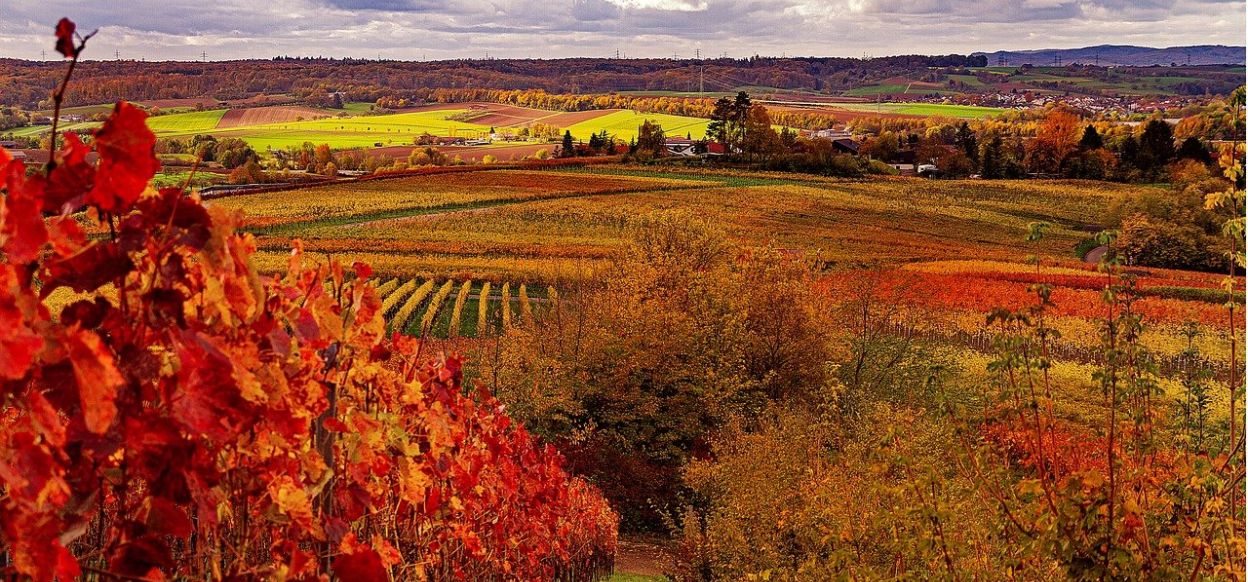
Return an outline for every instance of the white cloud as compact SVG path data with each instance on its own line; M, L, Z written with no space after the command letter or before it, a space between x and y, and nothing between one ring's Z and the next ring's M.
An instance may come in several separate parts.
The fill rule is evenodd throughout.
M708 5L705 1L694 2L690 2L683 0L609 0L607 1L622 8L645 9L649 9L665 11L701 11L706 10Z

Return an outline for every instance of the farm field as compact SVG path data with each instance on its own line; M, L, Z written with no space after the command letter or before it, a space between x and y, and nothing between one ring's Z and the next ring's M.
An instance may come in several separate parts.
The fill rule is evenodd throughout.
M535 312L543 312L550 309L557 295L547 287L535 287L509 282L495 283L465 279L408 279L399 277L376 281L387 330L413 336L444 339L493 337L505 332L514 325L522 325L533 318Z
M227 111L223 109L210 110L168 114L148 118L147 123L149 128L159 135L183 135L210 132L216 128Z
M488 103L439 104L382 115L368 115L367 104L355 103L341 110L277 105L234 109L213 109L166 114L148 118L148 126L161 138L184 138L199 134L243 139L259 151L299 146L306 142L327 144L334 149L391 147L405 158L418 135L426 134L474 139L486 137L491 129L514 130L536 123L551 125L571 132L575 139L587 142L591 135L604 131L627 143L636 137L638 127L647 120L657 123L671 136L702 138L710 120L683 116L622 110L596 110L576 112L547 111ZM953 105L904 103L834 103L821 109L833 112L846 112L846 118L872 114L913 117L942 116L967 119L989 117L1004 109ZM459 153L465 161L479 161L487 154L501 160L524 157L557 144L525 143L498 143L461 150L448 148L449 155ZM46 125L17 128L10 133L16 136L31 136L46 133L50 128ZM61 126L67 130L89 130L99 126L98 122L80 122Z
M945 117L969 119L975 119L986 118L1001 114L1008 109L1001 108L946 104L914 103L888 103L837 104L829 107L839 109L870 113L893 114L926 117Z
M636 137L638 127L646 120L659 124L668 136L684 136L690 133L695 140L705 135L709 120L690 117L652 113L643 113L625 110L616 110L603 115L599 115L564 128L572 132L573 137L579 140L588 140L590 135L604 130L622 140L629 141Z
M458 277L543 283L593 271L626 241L630 219L655 210L684 210L715 218L735 240L751 245L772 245L807 255L831 269L884 261L895 263L957 259L1012 260L1019 254L1017 241L1030 221L1047 220L1056 226L1037 250L1060 261L1074 261L1073 248L1088 235L1083 229L1116 197L1146 191L1144 187L1057 181L1042 182L930 181L897 178L865 182L779 174L718 171L658 171L649 168L614 166L548 170L485 169L463 173L393 178L221 198L210 203L245 212L244 225L260 237L261 256L272 253L272 265L279 265L291 238L301 238L309 251L330 252L343 259L369 257L375 268L390 275Z
M535 123L549 124L571 131L575 139L587 141L591 135L604 130L624 142L635 138L638 126L647 119L660 124L671 136L691 134L696 138L704 136L708 120L674 115L645 113L626 110L599 110L579 112L557 112L494 104L456 104L436 105L381 115L365 115L368 105L356 103L340 110L279 106L191 111L150 117L147 124L160 137L188 137L199 133L243 139L259 150L301 145L305 142L325 143L336 149L353 148L371 148L380 143L387 147L409 146L421 134L471 138L487 137L490 129L516 129ZM49 126L29 126L12 131L13 135L37 135L49 130ZM485 148L550 147L554 144L516 144L496 143ZM69 130L93 129L99 125L95 121L62 126ZM500 160L516 152L503 151ZM471 159L478 159L486 153L475 153Z
M632 221L653 212L682 211L713 220L739 248L773 247L820 269L819 288L833 298L850 297L863 282L905 308L908 334L944 346L964 385L982 382L997 331L983 323L993 307L1019 309L1035 301L1029 286L1042 282L1053 286L1050 325L1061 334L1052 344L1053 370L1065 391L1056 395L1056 413L1072 421L1089 422L1103 412L1089 395L1096 391L1090 376L1096 368L1104 275L1074 256L1072 251L1088 234L1086 229L1115 198L1143 194L1148 187L1069 181L926 181L902 178L861 181L753 172L660 170L626 165L546 170L501 169L345 183L286 192L232 196L209 202L247 213L242 224L258 237L257 268L273 272L284 269L293 240L299 238L311 260L365 261L379 273L384 311L389 330L451 342L471 351L474 340L498 336L555 306L558 288L604 277L629 240ZM1133 307L1149 322L1141 340L1154 352L1164 395L1178 396L1186 349L1209 355L1214 372L1225 373L1225 310L1220 303L1220 275L1136 268L1140 297ZM1040 242L1023 243L1029 224L1039 220L1054 225ZM1227 396L1214 394L1209 405L1224 419ZM1039 268L1023 260L1032 253L1042 258ZM1191 326L1200 331L1189 340Z

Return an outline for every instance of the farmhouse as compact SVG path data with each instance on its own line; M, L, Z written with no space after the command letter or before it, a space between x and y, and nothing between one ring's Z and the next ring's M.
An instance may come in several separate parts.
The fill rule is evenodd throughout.
M808 137L813 138L821 138L834 140L843 139L852 139L852 133L848 131L829 128L814 130L809 132Z
M716 142L701 142L686 138L673 137L665 139L665 146L667 154L671 155L684 157L707 156L723 156L726 150L724 146Z
M686 157L692 157L697 155L694 141L686 138L667 138L665 141L665 147L668 155L672 155Z
M848 138L832 139L833 148L837 151L854 155L858 155L861 144L855 140Z

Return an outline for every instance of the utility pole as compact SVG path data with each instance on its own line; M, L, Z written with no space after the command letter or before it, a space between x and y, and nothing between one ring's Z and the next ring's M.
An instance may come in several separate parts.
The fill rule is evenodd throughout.
M46 61L46 50L41 50L41 60Z

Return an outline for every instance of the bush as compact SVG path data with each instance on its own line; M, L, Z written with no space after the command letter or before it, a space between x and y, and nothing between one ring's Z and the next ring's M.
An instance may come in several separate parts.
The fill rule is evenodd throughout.
M1225 268L1225 260L1215 250L1222 242L1193 226L1185 226L1171 222L1155 221L1142 214L1135 214L1123 221L1117 243L1118 251L1133 264L1166 268L1218 271Z

